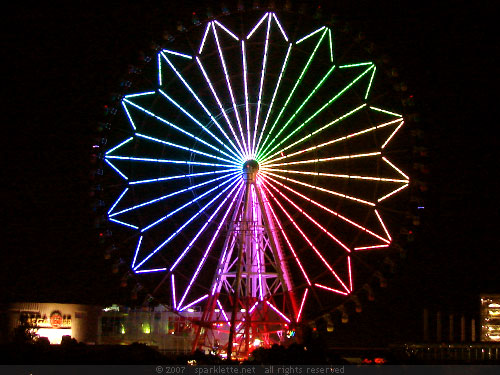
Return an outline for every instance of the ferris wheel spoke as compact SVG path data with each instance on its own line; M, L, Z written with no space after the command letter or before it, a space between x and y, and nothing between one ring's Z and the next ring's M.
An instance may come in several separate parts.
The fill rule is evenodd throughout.
M397 119L392 121L386 122L379 125L373 126L354 133L349 134L345 136L335 138L326 142L321 143L317 145L306 148L289 154L285 154L282 156L273 158L273 156L281 155L285 151L309 139L318 133L327 128L323 127L299 140L284 148L280 150L276 153L270 156L263 164L267 163L286 159L310 152L314 152L317 150L327 146L330 146L336 143L348 141L352 138L356 137L385 128L385 127L399 123L401 119ZM401 125L397 127L398 131ZM359 106L356 111L360 109ZM349 113L350 116L353 113ZM388 138L390 138L394 135L392 135Z
M174 238L186 227L194 220L200 215L210 206L223 194L238 182L239 175L232 179L220 185L208 192L203 194L205 195L222 186L225 184L231 183L221 191L213 198L201 208L198 212L193 215L182 225L156 248L133 269L136 270L140 267L155 254L171 241ZM188 203L191 204L195 200L199 200L202 196L199 196L194 200Z
M189 132L174 124L146 109L128 100L129 99L123 99L126 103L131 105L137 109L156 119L162 123L197 141L217 151L222 152L220 149L198 137ZM235 156L237 155L233 152L232 152Z
M233 167L233 164L222 164L214 163L200 162L196 162L181 160L160 159L140 157L135 157L119 156L114 155L110 156L106 156L105 160L109 159L122 160L137 162L157 163L160 164L173 164L196 165L203 166L218 167Z
M311 122L315 118L328 107L338 99L364 77L370 70L374 68L373 63L369 68L359 75L339 92L310 116L303 122L292 131L283 139L277 143L273 148L268 148L278 140L275 137L272 142L262 152L261 158L263 159L277 148L288 140L305 126Z
M230 211L235 199L242 188L242 181L241 183L233 188L233 189L219 205L217 208L198 232L193 238L191 242L188 245L177 258L170 268L170 272L173 272L178 265L184 258L193 246L196 241L206 228L209 224L214 222L213 219L215 216L224 205L237 187L238 188L237 193L233 198L230 205L226 211L224 215L224 219L220 220L218 228L215 235L211 238L214 242L217 237L221 227L224 222L227 215Z
M247 62L246 55L245 42L243 39L241 42L241 49L243 69L244 90L245 104L246 123L247 135L247 141L248 149L251 149L250 144L250 116L248 86L248 81Z
M255 157L255 141L256 137L257 129L259 122L260 113L262 97L265 76L267 63L268 59L269 39L271 22L271 15L272 14L268 13L268 18L266 36L263 56L262 63L260 78L259 90L258 97L257 106L254 125L254 133L253 138L252 157Z
M278 139L280 136L297 116L309 101L317 92L334 71L336 67L334 64L321 79L318 83L304 100L299 106L293 113L291 117L283 124L278 132L274 137L274 139Z
M180 73L175 67L171 61L162 53L163 58L165 59L171 68L191 94L203 109L210 119L215 123L218 128L228 141L237 153L243 158L243 155L239 151L239 150L233 143L229 137L207 107L205 105ZM197 56L196 59L199 65L199 59Z
M234 180L237 176L223 182L200 195L177 208L166 215L145 227L140 232L145 232L155 226L169 218L180 211L198 201L206 196L211 193L219 189L223 186Z
M373 152L365 153L346 155L336 156L325 158L321 158L302 160L289 162L275 163L263 164L263 167L272 167L292 165L307 164L314 164L324 162L328 162L341 160L352 159L380 156L382 152L378 151Z
M294 85L288 97L283 105L281 109L266 137L262 145L262 154L268 149L268 147L274 143L274 137L269 144L266 146L267 141L273 132L274 129L279 122L297 88L302 81L304 76L308 70L315 55L318 49L326 34L326 30L321 36L318 41L309 58L302 70L302 71Z
M242 142L244 151L247 156L249 154L249 150L248 150L244 141L244 137L242 127L239 111L236 105L236 103L231 82L224 57L216 28L217 27L213 27L215 39L219 55L220 60L223 68L224 73L229 94L231 99L232 105L240 132Z
M293 44L289 43L288 47L287 52L284 59L273 94L271 101L268 108L266 116L259 135L259 138L255 147L256 153L258 158L259 151L258 153L260 143L263 135L275 102L275 99L282 80L283 75L286 69L289 59Z
M322 262L332 274L338 282L342 285L345 290L349 293L349 289L337 274L332 267L309 238L302 230L296 222L288 212L281 204L279 201L265 185L263 186L276 204L280 207L281 211L285 214L288 219L297 230L310 247L312 249Z
M270 13L272 16L280 31L284 38L287 43L289 40L281 24L275 13Z
M230 139L224 131L224 133L227 139L234 148L238 150L238 153L242 159L246 159L243 152L244 149L242 145L226 112L219 97L216 92L214 87L200 59L196 56L196 60L201 71L206 81L209 86L213 96L216 101L223 116L234 138L238 145L238 149ZM223 132L222 128L219 129ZM215 119L212 120L215 122Z
M130 180L129 185L153 183L161 182L178 179L185 179L183 178L190 179L196 177L219 174L234 171L238 171L242 168L229 168L227 169L219 170L215 171L201 172L197 173L185 174L150 179L131 181Z
M238 195L241 191L243 187L243 180L240 184L235 186L218 207L210 217L207 222L200 230L185 250L178 259L174 265L169 269L172 271L178 263L186 254L192 246L192 245L196 240L201 232L208 226L208 223L212 221L215 216L228 200L234 194L229 206L226 210L223 217L220 221L218 226L215 232L212 236L212 238L204 253L202 258L199 263L192 277L189 282L179 303L181 307L184 301L192 287L206 261L215 241L218 237L223 224L226 222L227 217L231 210Z
M386 243L390 243L391 239L386 228L382 221L381 217L377 212L377 216L385 232L388 236L388 239L385 238L377 234L363 226L351 219L350 219L331 209L313 199L282 183L276 180L269 176L266 176L266 180L279 186L287 190L327 212L347 223L376 238L385 242Z
M157 203L164 200L183 193L187 192L192 191L201 187L221 180L228 179L232 176L240 172L235 172L231 173L228 173L222 176L206 181L197 184L184 189L181 189L176 191L148 201L119 211L109 215L111 217L119 215L136 209L144 207L151 204Z
M371 202L348 195L340 193L336 191L324 188L307 183L301 181L286 177L280 175L263 169L262 172L266 175L270 175L286 181L290 181L290 182L316 190L324 192L332 195L350 200L366 205L371 206L375 206L375 203Z
M105 162L114 170L120 175L123 179L128 180L128 178L121 170L108 160L108 159L112 157L109 157L109 156L105 158Z
M309 289L307 288L305 288L304 292L299 309L299 311L297 315L297 319L296 320L298 324L300 321L303 310L307 296Z
M347 246L334 235L331 233L323 226L318 222L310 215L288 197L280 191L276 187L269 184L270 187L289 203L298 211L322 231L341 247L348 252L351 252L351 249Z
M166 141L153 137L140 133L136 133L136 136L150 141L166 145L175 148L180 149L191 152L195 154L202 155L214 159L227 162L233 165L240 165L240 162L219 157L215 155L211 154L192 148Z
M284 238L291 252L293 257L301 271L306 281L309 286L311 285L311 282L301 262L297 255L295 250L284 229L282 226L281 221L280 221L271 205L268 206ZM262 194L267 197L265 193L261 187L261 191L265 194ZM266 178L260 178L260 182L261 181Z
M365 176L342 174L336 174L319 172L313 171L293 170L273 168L266 168L266 170L276 172L280 172L286 174L292 174L307 175L316 176L337 178L344 179L351 179L373 181L381 182L398 183L407 183L407 180L386 178L377 177L369 176Z
M197 119L178 103L161 89L159 89L160 94L161 94L175 106L180 110L207 133L215 140L229 151L231 155L202 140L197 137L195 139L200 142L220 152L236 161L240 161L241 160L237 153L219 138L215 135L205 126Z

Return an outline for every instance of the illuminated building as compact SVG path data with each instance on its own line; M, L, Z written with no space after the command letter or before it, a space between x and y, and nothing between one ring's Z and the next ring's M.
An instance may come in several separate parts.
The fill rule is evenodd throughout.
M94 306L75 304L45 303L29 302L22 302L20 303L13 303L2 307L1 311L2 319L1 318L2 326L0 330L2 334L0 341L5 342L9 341L12 337L13 332L16 327L20 325L21 321L25 321L31 327L32 331L40 337L46 337L51 344L60 344L63 336L69 336L80 342L91 344L95 344L97 340L98 325L100 312L100 308Z
M482 294L481 297L480 318L481 322L481 341L489 341L500 342L500 294Z

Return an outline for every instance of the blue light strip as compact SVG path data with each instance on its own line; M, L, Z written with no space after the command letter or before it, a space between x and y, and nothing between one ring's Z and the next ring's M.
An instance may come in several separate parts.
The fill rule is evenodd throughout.
M211 81L206 72L200 59L196 57L196 60L203 75L208 85L211 90L213 96L216 101L218 106L230 129L238 145L238 149L228 137L224 131L224 134L230 143L238 152L242 159L245 159L245 156L243 156L243 148L237 136L230 120L213 86Z
M185 54L170 50L163 49L162 52L165 52L174 55L186 58L188 59L192 59L192 56Z
M134 268L138 253L143 239L143 236L140 236L138 243L136 247L136 249L133 260L132 265L132 269Z
M161 87L162 85L162 77L161 60L161 53L159 53L157 54L158 72L158 86Z
M217 171L202 172L198 173L186 174L172 176L153 179L142 180L134 181L129 182L129 185L141 184L148 183L161 182L169 180L180 179L185 178L189 178L201 176L213 174L218 174L233 171L241 170L241 168L228 168L230 169L226 169Z
M233 172L198 184L174 192L151 200L122 210L112 214L109 216L111 217L122 214L126 212L152 204L182 193L195 189L223 179L227 179L239 172Z
M145 139L158 143L164 144L171 147L180 149L211 158L222 161L225 161L231 164L236 165L240 165L241 163L236 161L236 162L207 153L191 148L183 146L173 143L166 141L161 140L157 138L151 137L140 133L136 133L136 136Z
M177 70L169 59L163 53L162 56L167 62L171 68L182 82L184 85L193 96L210 118L216 125L233 147L235 151L239 153L239 149L235 147L228 136L224 131L221 126L208 109L203 103L193 90L182 76ZM241 153L240 156L244 159L243 155ZM198 57L197 59L198 63L199 61Z
M110 217L109 220L114 222L118 224L120 224L124 226L129 227L133 229L138 229L140 228L134 225L130 224L120 221L117 220Z
M136 127L129 112L127 106L126 108L125 100L121 100L123 101L121 103L127 116L132 127L135 132L136 128Z
M202 213L204 212L207 207L208 207L223 194L232 186L238 182L238 178L241 178L241 174L233 179L231 184L229 185L223 190L219 193L211 200L204 206L194 215L189 219L178 229L171 235L161 244L152 252L140 263L133 269L136 270L149 259L157 252L161 249L180 233L181 231Z
M112 211L117 205L126 193L127 193L129 189L128 187L124 189L124 190L112 206L108 211L107 214L109 215Z
M176 160L161 159L147 158L132 157L118 156L108 156L106 160L109 159L136 161L146 162L174 164L198 165L204 166L223 167L231 167L232 165L225 164L209 163L199 162L195 162ZM121 175L126 179L129 179L125 175ZM117 167L112 166L115 168Z
M168 214L157 220L151 224L141 230L141 234L142 233L148 230L162 222L176 213L196 202L204 197L209 194L232 181L236 179L239 176L237 176L233 178L223 182L220 184L200 195L176 209Z
M234 157L217 148L213 146L209 146L214 149L235 160L235 161L242 162L242 159L237 157L239 156L221 140L215 135L198 120L194 117L186 110L172 98L162 90L160 88L159 92L168 100L173 104L186 115L198 125L206 132L210 135L219 143L227 149Z
M219 205L203 226L193 238L186 248L183 251L174 263L170 268L169 271L172 272L193 246L196 241L206 228L212 221L215 216L224 205L233 193L235 189L239 187L238 192L241 191L243 180L239 184L235 186L232 190L226 197ZM226 211L226 216L229 212L232 206L232 202L230 206ZM214 238L218 235L217 231L213 238Z
M129 142L134 138L132 137L131 137L127 139L111 149L106 152L106 156L107 155L124 145Z
M200 55L202 52L205 44L206 38L210 29L213 23L209 22L206 27L202 40L198 53Z
M122 177L126 180L128 180L128 177L123 173L107 159L112 157L106 157L105 160L106 163L112 168Z
M133 94L126 95L124 98L128 99L131 98L150 95L157 93L154 91L148 91L150 92L146 92Z
M161 122L173 128L186 135L215 150L222 152L221 150L196 136L174 124L151 112L134 103L126 101L129 103L129 104L142 111L150 116L155 118Z

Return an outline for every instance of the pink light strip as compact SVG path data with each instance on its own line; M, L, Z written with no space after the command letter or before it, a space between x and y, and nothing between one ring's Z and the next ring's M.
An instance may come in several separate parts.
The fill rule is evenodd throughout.
M268 185L286 200L301 213L305 216L333 240L348 252L351 252L351 249L344 244L336 237L332 234L325 228L313 218L308 214L299 206L296 204L290 199L275 187L270 184Z
M204 264L209 253L215 241L218 237L220 230L222 226L225 222L227 217L230 212L233 205L238 194L236 193L233 198L221 221L220 221L216 231L213 235L211 240L201 260L182 297L179 303L180 306L184 301L199 273ZM200 231L204 229L208 223L212 220L215 215L224 204L235 191L238 186L237 184L219 206L217 210L213 214L204 226ZM242 189L244 183L240 182L238 192Z
M287 186L276 180L268 176L266 178L273 182L277 184L308 201L337 217L346 222L358 228L379 239L385 242L389 242L389 241L373 232L357 223L332 210L329 208L312 199Z
M257 29L262 23L268 15L270 13L266 13L258 22L247 36L246 39L249 39Z
M192 306L197 303L200 302L208 297L208 294L205 294L205 295L192 302L181 309L178 310L181 312ZM179 306L180 308L180 305Z
M265 186L264 187L276 203L286 215L290 221L299 232L313 250L329 270L332 274L347 291L350 291L334 270L307 236L300 228L290 215L286 210L274 196L270 190Z
M329 194L337 196L362 203L363 204L371 206L375 206L375 203L374 203L357 198L331 190L326 189L306 183L293 179L281 176L277 174L267 171L263 168L261 168L260 172L274 176L281 179L295 183L301 185L312 188L313 190L317 190L325 192Z
M285 239L285 240L289 247L295 260L297 263L301 271L309 286L311 285L311 284L310 280L303 267L297 255L282 226L281 223L276 214L270 204L268 206L279 228ZM266 178L262 176L261 176L260 180Z
M349 256L347 257L348 263L349 280L350 286L350 290L352 293L353 289L352 273L351 264L351 257Z
M265 302L279 315L288 323L290 323L290 319L289 319L280 311L273 305L268 301Z
M319 284L315 283L314 285L320 288L336 293L348 296L348 293L343 292L326 286Z
M303 309L308 292L309 289L307 287L304 292L304 293L299 310L297 317L297 323L301 321L300 320Z
M377 210L378 209L374 209L375 213L382 227L386 234L389 241L392 241L392 239L382 219Z
M226 313L224 310L222 305L218 299L217 300L217 304L223 315L228 325L230 324L230 322Z
M251 150L250 141L250 115L248 95L247 66L246 55L245 42L243 39L241 42L242 61L243 65L244 76L243 74L244 80L244 84L245 106L246 120L247 134L247 146L249 150Z
M257 249L257 264L258 270L259 292L259 300L262 301L264 295L263 291L262 274L260 258L260 251L259 244L256 240L255 245ZM256 208L256 193L254 189L254 188L253 184L251 187L253 207L252 206L253 216L253 220L256 220L257 215ZM258 237L257 236L255 232L254 233L256 239Z
M382 178L369 176L347 175L343 174L335 174L329 173L315 172L295 170L282 169L276 168L271 168L265 167L265 170L285 173L294 174L301 174L319 176L338 178L353 179L367 180L376 181L387 182L406 183L408 180L386 178Z
M381 245L375 245L371 246L359 247L354 248L354 250L358 251L359 250L365 250L372 249L385 248L391 246L388 244L383 244Z

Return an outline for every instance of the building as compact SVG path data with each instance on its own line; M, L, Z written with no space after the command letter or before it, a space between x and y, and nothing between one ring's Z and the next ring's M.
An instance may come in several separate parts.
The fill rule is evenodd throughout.
M0 342L8 342L14 330L24 319L40 337L47 337L51 344L60 344L63 336L69 336L76 339L77 341L89 344L94 344L98 342L98 333L99 319L101 312L101 308L94 306L74 304L46 303L30 302L23 302L19 303L12 303L1 308L0 329Z
M481 294L480 318L481 324L481 341L487 341L500 342L500 294Z

